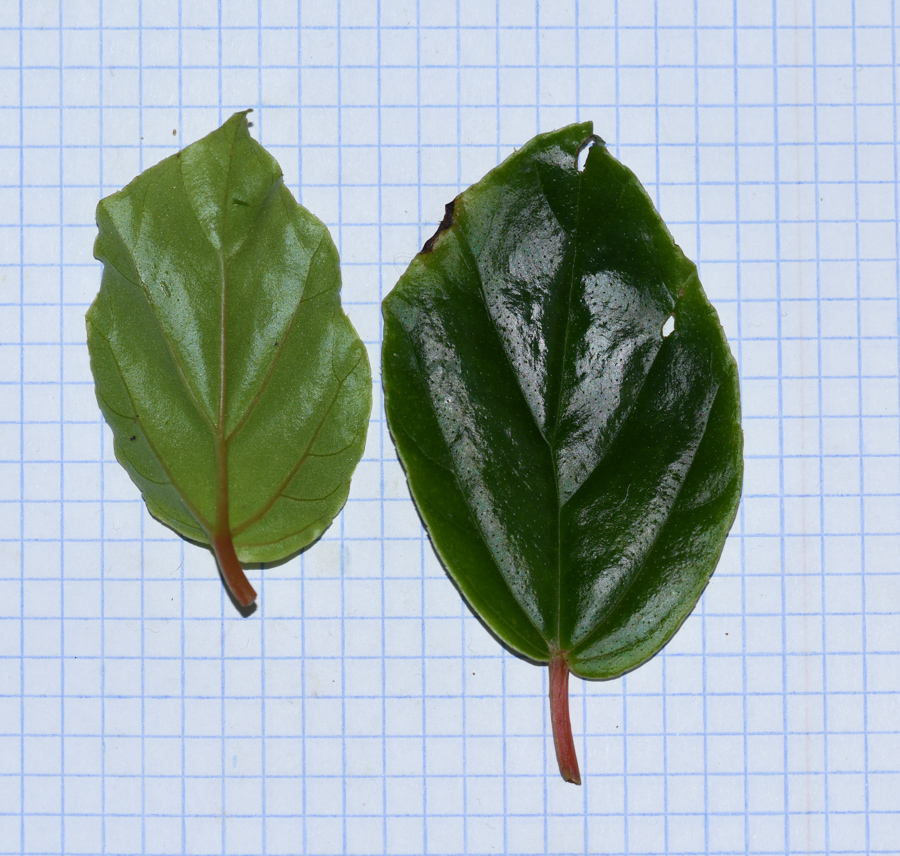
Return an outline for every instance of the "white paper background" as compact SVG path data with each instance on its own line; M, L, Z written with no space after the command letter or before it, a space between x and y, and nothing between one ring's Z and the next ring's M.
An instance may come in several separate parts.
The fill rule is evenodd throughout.
M737 2L722 0L591 0L550 2L355 0L293 3L282 0L2 0L0 24L0 853L702 854L900 852L900 633L900 434L898 374L897 20L892 0ZM291 189L330 226L342 254L345 303L378 366L381 299L443 215L443 204L537 132L586 118L645 183L678 240L698 266L741 366L747 456L744 500L720 567L700 605L664 653L622 681L572 684L572 713L585 785L579 790L559 780L548 735L545 673L503 652L464 607L424 539L378 405L349 503L321 542L298 560L258 574L261 609L242 620L224 596L211 556L153 521L118 463L94 400L84 340L83 314L99 286L100 266L91 257L95 203L146 168L251 105L256 136L279 159Z

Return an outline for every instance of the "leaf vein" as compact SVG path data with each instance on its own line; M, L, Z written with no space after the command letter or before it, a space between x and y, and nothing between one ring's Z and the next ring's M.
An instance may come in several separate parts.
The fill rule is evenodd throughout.
M148 308L174 366L191 401L201 418L213 429L215 421L202 404L193 386L190 382L180 361L176 354L173 344L156 313L154 304L149 294L149 290L143 282L136 283L124 274L119 267L108 258L104 258L104 264L107 265L127 282L137 287L143 292ZM121 245L131 257L135 270L138 270L136 261L133 254L126 244L117 229L113 226L113 230Z
M492 559L501 579L508 590L514 602L518 605L522 612L541 638L546 640L545 636L532 617L517 598L511 584L501 570L496 557L478 520L475 516L459 478L458 471L454 468L449 470L456 484L457 490L463 498L466 509L474 525L474 528ZM418 350L411 341L411 351L422 376L427 377L428 373L422 366ZM440 429L440 420L431 396L427 394L423 397L428 401L442 437L443 433ZM409 333L401 326L400 328L409 339Z
M173 477L162 456L144 429L138 416L138 409L135 404L134 399L126 381L111 342L103 333L96 331L97 335L106 342L112 356L112 360L135 414L131 419L135 422L153 455L156 459L169 483L179 496L200 527L208 533L210 528L209 523L188 498L185 492Z
M278 349L259 388L238 422L225 439L226 444L230 443L232 439L244 426L254 411L268 386L283 353L287 346L287 342L300 311L302 305L319 296L318 294L306 299L305 294L312 271L314 260L323 244L325 236L324 231L310 258L310 264L299 299L286 328L282 334Z
M448 473L455 476L455 471L450 467L440 462L424 449L424 447L408 432L401 429L390 426L392 433L403 433L408 439L418 450L423 457L435 466Z
M354 446L357 440L364 432L362 431L358 431L352 435L353 438L350 443L339 449L333 452L323 453L318 454L313 452L309 453L308 457L320 459L324 459L338 456L345 453Z
M454 228L467 255L471 259L473 268L479 285L478 293L492 329L493 329L498 341L506 363L514 380L514 384L519 393L525 409L538 432L549 448L550 444L544 434L533 413L521 384L521 379L506 349L504 337L490 308L484 291L485 283L480 271L473 251L466 235L461 226Z
M560 512L563 507L574 499L594 474L606 460L617 439L626 426L631 416L656 362L662 350L662 342L660 342L650 363L631 402L628 406L617 428L607 443L605 450L592 469L584 478L576 489L560 507Z
M299 503L306 503L321 502L325 501L339 491L342 487L348 483L347 481L341 481L335 488L326 494L320 497L296 497L291 495L286 492L282 493L282 498Z
M560 495L557 437L560 422L568 347L569 331L571 324L571 313L572 295L576 273L576 263L578 252L578 226L580 221L582 176L577 173L577 153L574 162L577 184L575 208L575 220L571 236L572 250L570 259L571 269L568 287L565 298L565 326L563 334L563 345L561 365L562 376L558 380L557 401L552 442L548 439L554 474L554 488L556 492L557 575L556 632L557 649L560 645L562 628L562 553L563 549L561 516L562 510ZM537 170L539 183L543 186L540 170Z
M284 542L297 536L306 531L315 527L331 518L330 512L326 511L326 513L310 523L281 537L276 542L268 541L249 542L243 541L239 542L238 546L242 548L249 547L270 547ZM350 482L344 481L339 487L347 485Z
M659 528L651 543L645 552L639 564L628 581L605 614L587 635L576 644L572 646L571 653L583 648L599 635L619 605L633 588L645 569L654 550L656 545L669 523L672 510L677 504L689 474L694 465L697 453L706 435L709 424L709 419L722 386L721 382L716 388L705 414L705 419L703 429L691 453L691 459L669 508L666 520Z
M363 360L362 353L344 377L340 379L333 398L315 429L306 449L288 475L261 509L232 530L232 534L236 537L256 523L267 513L288 487L310 455L312 449L340 396L343 386Z

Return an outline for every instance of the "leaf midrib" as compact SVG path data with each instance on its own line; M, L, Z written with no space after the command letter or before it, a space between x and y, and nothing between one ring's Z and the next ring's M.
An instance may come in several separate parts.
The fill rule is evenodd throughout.
M221 283L220 320L220 379L218 420L213 433L213 442L216 465L216 511L215 536L219 538L226 536L231 538L229 486L228 451L225 435L225 421L227 410L227 323L228 262L235 256L252 230L251 226L236 250L226 259L225 244L229 231L231 207L229 203L237 142L242 130L246 133L246 124L237 126L232 140L223 202L222 232L218 249ZM254 227L268 200L273 182L254 218ZM183 161L179 160L182 179L184 185Z
M569 278L568 289L564 299L565 318L562 357L560 365L561 375L558 379L557 400L554 416L552 440L547 440L553 464L554 486L556 497L557 572L556 644L554 654L560 651L561 645L562 581L562 527L561 523L562 505L560 492L557 438L561 417L565 369L567 364L569 332L571 324L571 304L577 267L578 251L578 229L581 218L581 194L584 172L578 172L578 157L577 152L573 160L577 178L575 214L575 222L572 232L571 274ZM538 180L547 199L540 170L536 169Z

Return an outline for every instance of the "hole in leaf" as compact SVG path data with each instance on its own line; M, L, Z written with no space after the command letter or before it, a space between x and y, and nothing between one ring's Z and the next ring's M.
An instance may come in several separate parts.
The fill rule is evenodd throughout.
M675 317L673 313L666 320L663 325L662 330L662 334L663 338L668 337L675 329Z
M576 154L576 166L578 172L583 172L585 167L589 151L595 145L605 145L605 142L599 136L592 134L580 145Z

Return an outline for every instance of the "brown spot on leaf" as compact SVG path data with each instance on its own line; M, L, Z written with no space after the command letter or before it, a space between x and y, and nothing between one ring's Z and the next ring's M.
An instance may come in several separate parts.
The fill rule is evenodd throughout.
M432 252L437 238L443 232L449 229L453 224L453 214L456 200L455 198L445 205L445 213L443 218L435 233L426 241L421 250L422 253L428 253Z

